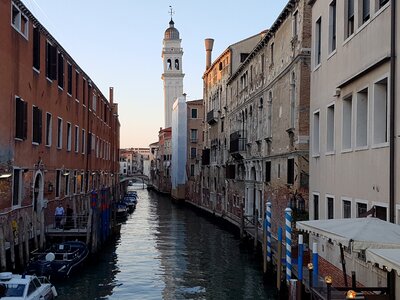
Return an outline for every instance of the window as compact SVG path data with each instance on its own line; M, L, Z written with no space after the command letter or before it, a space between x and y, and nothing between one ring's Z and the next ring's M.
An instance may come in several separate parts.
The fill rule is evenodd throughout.
M81 153L84 154L85 154L86 142L86 134L85 129L82 129L81 144Z
M313 196L313 204L314 220L318 220L319 218L319 195L315 194Z
M46 146L51 146L52 142L52 116L51 114L47 112L46 115Z
M343 218L351 218L351 201L347 200L343 200Z
M321 17L316 21L315 34L315 64L316 66L320 64L321 62Z
M367 88L357 93L356 120L356 146L359 147L363 147L367 146L368 126L368 90Z
M198 136L197 137L198 131L197 129L191 129L191 142L197 142Z
M274 63L274 43L271 43L270 48L270 53L271 65L275 64Z
M84 193L85 189L85 174L82 170L81 174L81 178L80 176L81 179L80 192L80 193Z
M335 126L334 122L335 112L335 108L334 103L327 108L327 152L333 152L334 150L334 132Z
M36 70L40 70L40 32L38 27L34 26L33 29L33 66Z
M360 24L362 24L369 20L370 16L370 0L361 0L361 4L362 6L360 10L363 13L361 14L360 15L361 19L360 20Z
M387 82L387 78L386 78L374 84L374 89L373 122L374 122L373 127L374 144L384 143L388 142L388 117L387 88L388 87Z
M96 111L97 107L97 95L95 94L93 94L92 101L92 110L95 111Z
M75 137L74 141L75 151L77 154L79 150L79 127L77 126L75 126L75 132L74 137Z
M85 107L86 103L86 81L83 77L83 90L82 99L82 103Z
M24 140L27 138L27 103L20 98L21 97L15 97L16 101L15 130L15 138L19 139Z
M58 73L57 78L58 82L58 86L62 89L64 88L64 57L62 53L60 52L58 52Z
M287 161L287 184L294 184L295 173L295 169L294 158L289 158Z
M191 108L191 118L193 119L197 119L198 115L198 110L193 108L192 110Z
M197 148L193 148L192 146L191 151L191 159L195 159L197 154Z
M172 66L171 59L167 59L167 70L172 70Z
M387 209L386 207L378 206L376 204L375 209L375 217L385 221L387 220Z
M298 12L297 10L293 13L292 24L292 33L293 37L297 37L298 33Z
M63 120L60 118L58 118L57 127L57 148L60 149L62 148L62 132Z
M67 93L70 95L72 95L72 66L69 62L68 64L67 79Z
M364 217L365 217L365 215L367 211L367 204L365 203L357 203L357 218Z
M280 164L278 164L277 167L278 168L277 173L277 178L280 179L280 173L281 167L280 169Z
M34 106L33 105L33 110L32 127L33 131L32 139L32 143L41 144L42 140L42 112L38 107Z
M333 0L330 5L329 8L329 53L334 52L332 51L336 50L336 0Z
M57 51L56 47L52 45L49 41L47 41L46 46L46 77L51 80L55 80L57 75Z
M77 192L77 171L74 171L73 176L73 194L76 194Z
M175 69L178 70L179 70L179 60L177 59L175 59Z
M71 134L71 123L67 122L67 148L66 146L67 151L71 151L71 145L72 141Z
M378 0L379 2L379 9L383 7L385 4L389 2L389 0Z
M13 172L13 199L12 204L13 206L17 206L21 204L22 195L22 182L23 184L22 177L22 171L24 170L18 169L14 169Z
M11 24L13 28L17 30L20 33L26 38L28 38L29 26L29 21L28 19L20 10L15 4L12 4Z
M79 100L79 81L80 77L79 76L79 72L77 71L75 71L75 97L76 100Z
M318 112L314 112L313 117L313 153L314 155L318 155L320 152L320 140L319 142L320 134L320 123L319 110Z
M62 175L64 175L65 183L65 195L68 196L70 192L70 174L68 170L66 170L64 174Z
M269 91L269 94L267 104L267 136L268 138L272 137L272 102L273 98L272 91Z
M267 183L271 182L271 161L266 161L266 167L265 180Z
M342 150L351 149L352 145L352 96L349 96L343 100L343 106L342 127Z
M347 0L347 14L346 31L346 35L345 33L346 38L350 36L354 33L354 0Z
M326 198L327 200L327 219L333 219L334 217L334 198L332 197L328 197Z
M192 164L190 166L190 176L195 176L195 166L196 165Z
M295 127L295 122L296 104L296 76L294 70L291 74L290 91L290 128L294 129Z
M57 170L56 173L56 198L60 197L60 191L61 187L60 189L61 183L61 170Z

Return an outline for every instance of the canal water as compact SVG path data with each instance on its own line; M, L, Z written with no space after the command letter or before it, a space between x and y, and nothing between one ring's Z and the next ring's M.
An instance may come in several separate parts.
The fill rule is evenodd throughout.
M261 264L256 258L252 251L240 246L240 240L230 232L211 222L188 207L173 204L169 198L146 190L138 190L139 201L135 211L122 226L120 237L114 242L102 249L97 258L72 278L56 285L59 295L58 300L101 299L178 299L275 299L275 288L263 282Z

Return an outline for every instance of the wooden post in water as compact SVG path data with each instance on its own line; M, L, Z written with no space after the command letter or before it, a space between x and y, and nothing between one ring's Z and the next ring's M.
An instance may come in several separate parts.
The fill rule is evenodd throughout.
M267 269L267 245L266 228L267 226L266 221L266 212L267 210L265 208L265 213L263 216L263 224L262 228L263 228L262 232L263 238L262 244L263 262L263 272L266 273Z
M257 210L256 208L255 213L253 217L254 227L254 249L256 250L258 242L258 209Z
M12 221L10 221L9 224L9 235L10 247L10 251L11 261L12 269L15 270L15 243L13 227Z
M244 218L244 206L242 202L240 205L241 214L241 218L240 233L240 238L243 239L244 237L244 223L245 225Z
M4 228L2 224L0 227L0 267L1 271L5 271L7 267L6 262L6 252L5 245Z
M281 286L281 282L282 264L282 229L280 226L278 229L278 238L277 259L277 288L280 293Z
M93 210L89 208L89 214L87 222L87 230L86 239L86 243L89 247L91 240L91 234L92 222L92 218Z
M20 217L19 220L18 240L19 259L20 266L23 267L24 265L24 257L23 240L25 227L24 224L25 223L22 217Z

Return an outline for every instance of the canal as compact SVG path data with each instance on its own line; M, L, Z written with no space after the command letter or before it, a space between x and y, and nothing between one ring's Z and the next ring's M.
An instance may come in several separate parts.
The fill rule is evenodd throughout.
M275 289L263 282L261 264L247 247L241 247L239 238L187 207L173 204L167 197L145 190L138 191L139 201L135 211L122 226L120 237L114 242L103 248L97 259L90 263L74 277L56 285L59 295L58 300L77 299L275 299Z

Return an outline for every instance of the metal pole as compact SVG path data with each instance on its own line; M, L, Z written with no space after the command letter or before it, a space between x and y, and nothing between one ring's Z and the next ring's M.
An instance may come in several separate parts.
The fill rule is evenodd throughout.
M313 258L312 256L313 262L313 277L312 279L314 283L314 286L318 284L318 245L315 241L313 244Z
M303 235L300 234L298 238L298 280L301 282L303 279L303 258L304 254L303 241Z
M291 254L292 250L292 240L291 236L292 230L292 209L290 208L286 208L285 211L285 219L286 239L286 280L288 284L290 280L292 275L292 264L291 260L292 256Z

